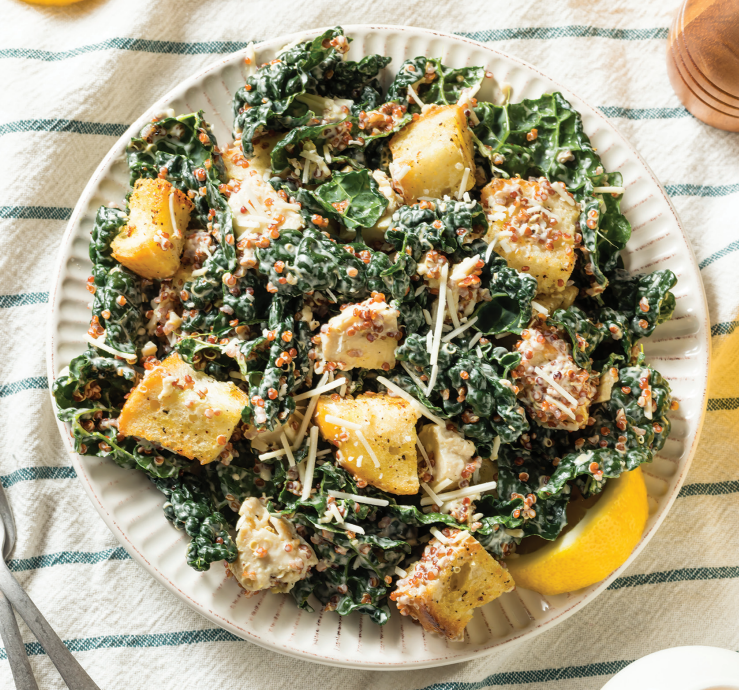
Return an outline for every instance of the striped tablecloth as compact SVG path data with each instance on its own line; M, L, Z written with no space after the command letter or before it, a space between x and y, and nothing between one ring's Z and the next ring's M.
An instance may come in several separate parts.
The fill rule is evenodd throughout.
M596 689L632 660L672 645L703 644L739 649L739 451L734 426L739 420L737 305L739 301L739 136L709 128L689 115L674 96L665 73L665 49L673 2L634 0L609 2L516 0L375 2L192 0L89 0L67 8L42 8L11 0L0 0L0 159L4 167L0 197L0 327L0 479L10 497L18 521L19 541L10 567L67 644L103 688L239 687L266 690L320 685L326 688L430 688L450 690L508 687ZM626 134L666 186L688 231L701 266L710 305L714 355L707 423L688 480L664 525L632 567L592 604L549 632L524 645L507 647L474 663L411 673L380 673L323 668L268 652L214 628L151 579L118 545L84 495L57 434L45 378L45 335L49 281L65 223L88 178L114 141L140 113L177 83L219 56L257 40L312 27L352 22L410 24L453 32L490 43L541 68L597 106ZM42 688L64 687L43 651L24 628L28 652ZM0 688L13 687L4 651L0 651Z

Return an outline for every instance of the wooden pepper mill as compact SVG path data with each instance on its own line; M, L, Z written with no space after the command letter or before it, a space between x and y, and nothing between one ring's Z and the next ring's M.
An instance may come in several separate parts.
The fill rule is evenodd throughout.
M697 118L714 127L739 133L739 0L686 0L679 10L671 27L668 41L667 68L669 78L676 93L686 108Z

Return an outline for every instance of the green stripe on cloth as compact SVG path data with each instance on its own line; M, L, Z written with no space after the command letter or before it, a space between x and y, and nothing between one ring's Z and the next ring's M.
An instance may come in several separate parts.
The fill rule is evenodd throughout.
M699 268L702 269L720 259L739 250L739 240L737 240L711 255L699 263Z
M682 486L677 497L702 496L709 496L724 495L739 492L739 481L735 480L712 483L694 483Z
M124 37L118 37L64 51L51 51L28 48L8 48L0 49L0 58L9 58L32 59L46 61L58 61L76 57L81 55L115 49L121 50L159 54L182 55L222 54L234 52L245 48L250 41L177 42Z
M643 108L628 108L617 106L600 106L599 108L607 117L614 118L618 117L633 120L645 120L668 119L692 117L689 111L683 107Z
M733 321L731 322L726 322L715 324L711 326L711 336L728 335L732 334L739 324L739 321Z
M5 295L0 295L0 308L7 308L37 304L44 304L48 302L49 296L49 292L36 292L34 293L25 293Z
M69 220L73 209L69 208L61 207L31 206L0 206L0 220L5 219L24 219L47 220Z
M482 42L518 39L544 39L596 37L623 40L667 39L668 35L668 28L664 27L640 29L624 29L608 28L580 25L568 25L555 27L528 27L504 29L494 29L469 32L456 32L454 34Z
M243 642L242 639L220 628L152 634L114 635L64 640L65 645L71 652L78 652L105 649L164 647L187 645L210 642ZM37 656L46 654L43 648L38 642L25 643L27 656ZM0 660L7 660L7 655L3 647L0 651Z
M710 412L717 411L734 410L739 408L739 398L717 398L715 399L709 399L707 405L707 411Z
M72 479L77 477L76 472L73 467L69 466L55 467L31 467L21 468L5 475L0 475L0 483L4 489L6 489L21 482L29 481L53 479Z
M21 120L0 125L0 136L13 133L30 132L64 132L84 134L111 136L121 136L130 125L114 123L89 122L78 120L56 119L34 119L32 120Z
M7 565L12 572L18 572L61 565L78 564L96 564L108 561L131 560L130 556L122 546L98 552L63 552L32 557L24 559L12 559L7 561Z
M739 566L725 566L723 567L707 567L687 568L621 577L617 579L608 586L607 590L613 590L644 585L691 581L702 581L722 579L734 579L739 578Z
M26 390L39 389L48 388L48 381L46 376L40 376L38 377L31 377L14 382L0 385L0 398L10 396Z
M676 184L665 185L665 189L670 196L686 196L709 197L719 197L739 193L739 184L721 185Z

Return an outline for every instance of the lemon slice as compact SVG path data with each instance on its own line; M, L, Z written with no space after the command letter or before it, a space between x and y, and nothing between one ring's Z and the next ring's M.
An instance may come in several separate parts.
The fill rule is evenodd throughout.
M506 561L509 570L517 586L532 590L545 595L554 595L574 591L601 581L625 562L641 538L648 515L647 494L641 468L623 474L617 479L609 480L599 500L569 532L538 550Z

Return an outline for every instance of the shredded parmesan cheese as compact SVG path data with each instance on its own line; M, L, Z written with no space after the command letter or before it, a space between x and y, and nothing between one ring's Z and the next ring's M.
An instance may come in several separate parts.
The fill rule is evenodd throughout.
M305 415L301 423L293 448L294 452L298 450L302 444L304 437L318 401L318 394L315 394L310 401L306 410ZM325 373L319 381L317 386L314 390L319 390L325 384L328 379L328 373Z
M285 432L283 431L280 436L280 439L284 449L287 456L289 466L292 467L296 465L295 459L287 438Z
M417 106L418 104L422 109L425 104L420 99L413 88L412 85L408 85L408 100L410 101L411 99L416 102Z
M105 333L96 339L85 332L84 338L87 342L100 349L111 354L122 358L131 363L135 363L138 359L135 354L125 353L109 346L104 343L106 335Z
M446 423L444 421L430 412L426 406L421 403L416 399L405 391L384 377L378 375L377 381L381 383L394 393L408 402L420 413L428 418L435 423L445 427Z
M532 301L531 304L534 309L540 313L545 315L546 316L550 315L549 314L549 310L547 308L535 301Z
M418 376L406 362L402 361L400 363L405 370L419 389L420 390L424 390L424 384Z
M428 495L435 505L441 506L442 502L434 491L430 487L426 482L421 482L421 486Z
M481 331L478 331L472 338L468 347L468 351L469 351L475 346L482 336L483 335ZM475 318L471 320L474 322L477 318L476 316Z
M394 570L395 574L399 576L400 578L404 578L407 576L407 572L403 570L397 566L395 566Z
M447 302L448 310L452 320L455 329L459 329L460 323L457 311L458 311L457 307L452 290L448 285L446 288L447 298Z
M603 193L622 194L625 192L625 188L616 186L603 186L601 187L593 187L593 193L596 194Z
M495 489L497 486L497 482L493 481L467 487L443 494L438 494L437 498L443 502L445 502ZM427 497L421 498L421 506L432 505L432 499Z
M310 442L308 458L306 462L305 473L305 478L303 482L303 488L301 498L302 501L307 501L310 497L310 493L312 485L315 466L319 427L315 426L311 428L310 435Z
M343 377L330 383L322 384L319 381L319 386L306 392L300 394L294 397L294 401L298 402L302 400L316 396L345 384L347 380ZM327 381L328 374L324 374Z
M337 425L348 429L357 430L361 430L363 427L363 425L340 418L333 415L327 414L325 417L325 421L331 424Z
M445 343L450 341L462 333L473 325L478 321L478 317L475 316L454 330L447 334L442 338L442 342ZM482 333L478 332L472 340L476 343L479 338L482 337Z
M445 536L435 527L431 527L429 531L435 537L440 541L445 544L449 544L450 540ZM421 499L424 500L432 500L430 499Z
M328 491L329 496L336 498L346 499L350 499L358 503L362 503L379 506L385 506L389 505L389 501L385 499L380 499L349 493L333 490Z
M379 461L374 451L369 444L366 438L361 430L357 429L355 432L357 437L366 449L376 468L378 468L381 466Z
M469 178L470 172L470 167L465 167L459 190L456 196L458 200L461 200L466 190L466 186Z
M490 460L496 460L498 457L498 453L500 448L501 442L501 436L496 436L493 443L492 451Z
M568 407L556 399L548 395L545 397L546 401L554 405L564 412L570 417L574 420L576 420L576 416L572 410Z

